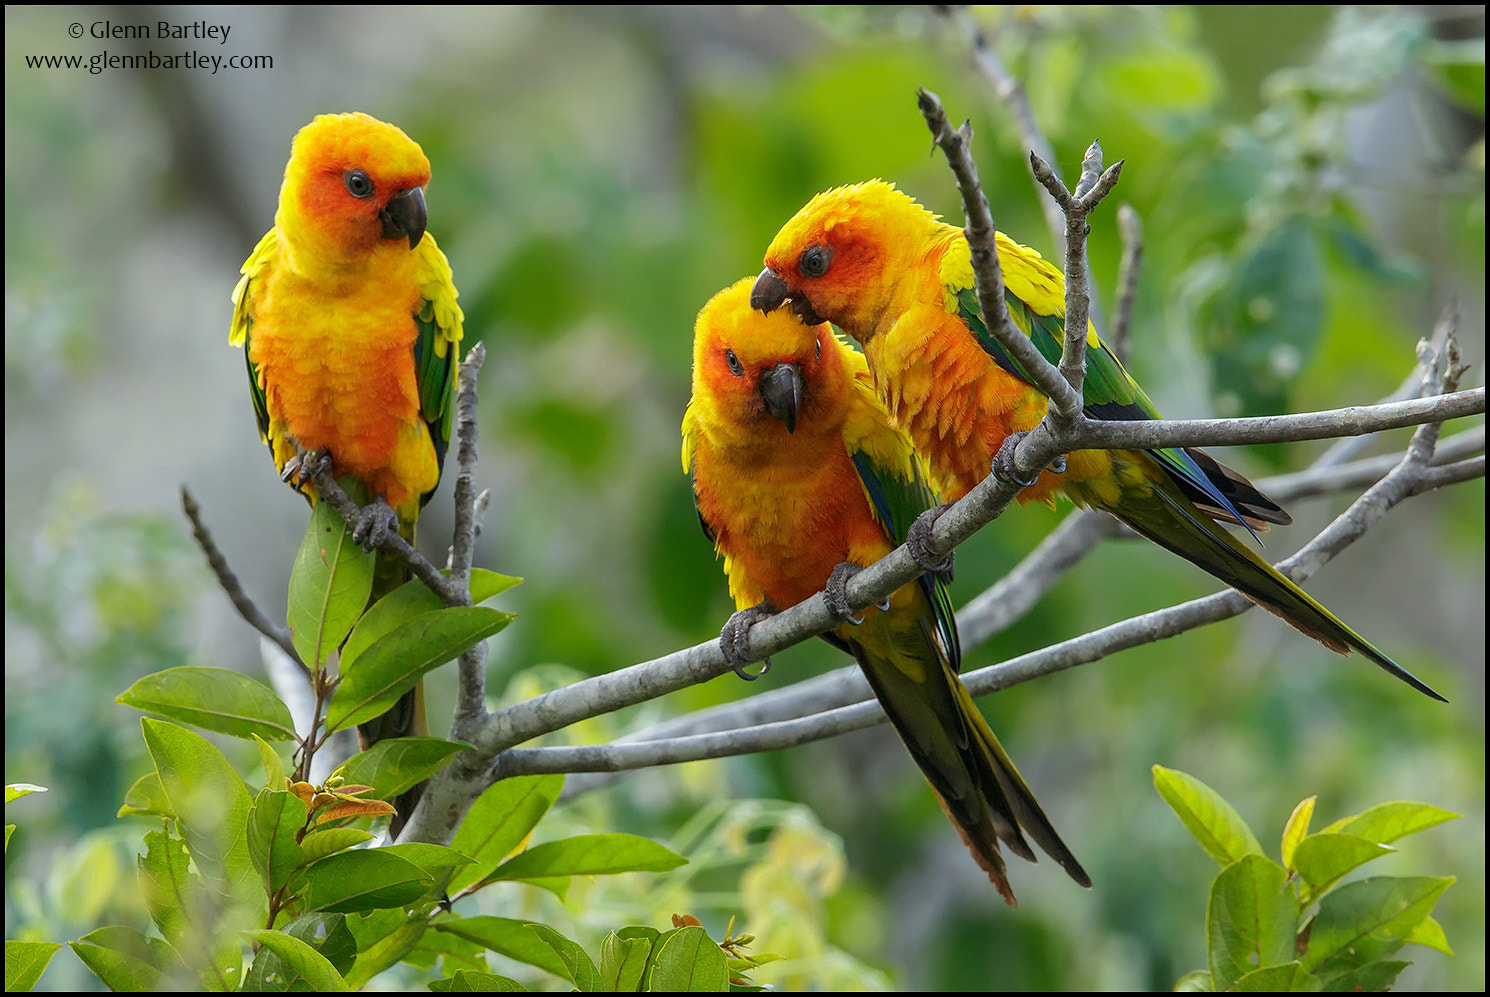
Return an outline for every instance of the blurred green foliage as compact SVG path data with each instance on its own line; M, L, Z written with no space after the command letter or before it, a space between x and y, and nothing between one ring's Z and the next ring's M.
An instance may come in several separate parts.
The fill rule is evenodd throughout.
M453 262L471 340L485 339L481 483L493 490L481 562L528 578L510 599L520 618L492 644L491 689L506 700L712 638L730 609L718 563L698 529L677 455L695 311L714 291L757 269L770 235L817 190L879 175L956 220L957 194L913 104L921 85L973 123L979 168L999 227L1050 256L1052 251L1015 123L969 60L967 40L928 7L424 9L353 23L342 10L235 11L233 54L272 53L276 68L258 75L71 73L26 69L23 55L96 49L66 39L63 13L6 10L6 781L46 784L7 853L6 938L65 940L105 923L149 924L131 891L96 891L108 861L127 876L136 834L118 835L112 815L143 764L135 718L111 698L145 673L191 663L259 670L255 641L212 588L175 509L177 482L191 482L234 567L273 617L306 516L254 437L240 354L227 346L228 292L255 238L268 226L291 135L315 113L359 108L401 125L431 156L430 227ZM1466 815L1445 832L1406 842L1400 862L1460 877L1435 911L1459 957L1420 959L1399 981L1405 989L1484 989L1484 486L1476 483L1413 501L1309 584L1316 596L1455 700L1448 708L1409 698L1360 660L1340 660L1260 613L986 698L982 708L1097 884L1083 894L1047 865L1011 869L1023 906L1007 911L975 871L888 727L780 754L643 773L559 809L552 817L669 840L689 818L743 797L801 801L847 854L838 889L813 901L823 940L816 976L921 989L1141 989L1164 987L1204 960L1201 895L1211 874L1147 787L1154 762L1194 771L1263 823L1283 819L1299 796L1317 791L1322 812L1356 812L1381 799L1421 797ZM1147 251L1128 365L1164 412L1189 417L1363 404L1395 389L1444 302L1459 299L1467 359L1484 370L1483 13L1297 8L1016 7L973 10L1029 99L1068 176L1093 136L1126 165L1117 195L1143 217ZM1200 575L1155 548L1112 542L1085 559L1026 619L967 656L970 669L1210 589ZM954 599L963 604L1016 563L1059 518L1037 508L1013 511L961 550ZM555 736L591 740L756 691L722 680ZM1109 209L1092 218L1093 281L1108 311L1121 247ZM598 952L589 928L656 917L605 918L599 887L570 896L565 934ZM1301 503L1268 548L1277 557L1343 505L1343 499ZM1250 473L1303 466L1323 445L1261 448L1226 458ZM847 664L825 645L780 655L772 683ZM749 890L735 866L698 894L726 918ZM427 550L441 551L450 521L442 490L420 524ZM59 955L40 986L76 987L81 967ZM430 707L439 716L443 673L433 674Z

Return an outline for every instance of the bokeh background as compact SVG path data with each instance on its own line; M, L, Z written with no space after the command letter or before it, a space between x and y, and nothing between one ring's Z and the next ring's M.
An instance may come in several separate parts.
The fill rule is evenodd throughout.
M914 105L925 85L975 126L974 148L999 227L1047 253L1052 249L1011 116L973 66L966 34L930 7L6 8L5 26L5 779L51 788L7 808L6 937L62 940L140 916L131 855L145 826L113 817L125 790L146 768L135 713L111 700L141 674L184 663L233 667L263 677L257 641L212 582L179 511L178 486L189 485L245 587L276 617L307 510L276 478L254 428L241 352L228 347L229 295L241 263L271 220L292 134L318 112L363 110L405 128L431 158L430 227L454 265L469 341L483 340L481 482L492 491L479 562L527 579L501 603L521 615L491 646L493 705L711 638L732 608L678 462L678 424L688 396L692 317L711 293L756 270L773 232L817 190L878 175L957 221L956 189ZM888 727L779 754L641 773L561 807L560 824L643 833L692 852L691 879L570 895L571 934L589 947L619 921L693 911L718 933L732 913L791 961L779 984L828 989L1161 989L1204 962L1204 908L1213 866L1151 789L1153 763L1193 772L1230 798L1271 848L1295 802L1318 793L1319 824L1388 799L1420 799L1465 815L1404 845L1379 871L1459 876L1437 910L1457 957L1416 949L1404 989L1484 989L1484 489L1481 481L1410 501L1309 583L1310 591L1454 701L1438 706L1258 613L986 698L981 706L1097 885L1083 893L1047 862L1011 870L1021 907L1007 910L974 867ZM1143 216L1147 249L1129 365L1165 413L1189 417L1318 409L1379 399L1409 373L1414 344L1453 299L1473 384L1484 383L1484 8L1057 8L974 8L1071 174L1092 137L1126 164L1118 192L1092 220L1093 280L1110 314L1119 249L1112 206L1126 200ZM1213 589L1206 577L1152 546L1112 541L1081 564L1022 623L966 656L972 668ZM955 602L963 604L1011 568L1068 510L1012 511L959 552ZM35 68L27 57L185 51L273 58L272 70L102 71ZM755 692L729 677L562 735L588 741ZM227 43L70 39L69 23L164 21L230 25ZM1230 450L1224 458L1254 476L1303 467L1324 443ZM1342 497L1298 502L1295 526L1269 536L1269 554L1286 555L1346 505ZM826 645L781 654L765 687L845 664ZM449 531L448 484L426 511L421 540L437 557ZM66 989L89 979L63 950L41 984Z

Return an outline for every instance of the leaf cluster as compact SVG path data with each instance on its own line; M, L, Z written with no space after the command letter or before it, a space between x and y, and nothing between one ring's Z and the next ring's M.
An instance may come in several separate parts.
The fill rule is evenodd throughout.
M1308 831L1317 797L1306 798L1294 809L1281 834L1281 864L1268 858L1248 825L1218 793L1190 775L1155 765L1155 787L1207 853L1224 867L1211 885L1206 915L1208 968L1185 975L1175 989L1197 991L1379 992L1387 990L1409 962L1394 958L1406 943L1423 945L1452 955L1443 931L1430 912L1455 877L1376 877L1341 883L1344 877L1367 862L1395 851L1388 845L1398 839L1459 816L1423 803L1389 802L1341 819L1314 833Z
M387 739L345 761L321 786L307 781L310 759L329 734L385 712L428 671L505 627L513 615L479 606L446 607L421 581L405 583L364 611L373 583L373 558L351 543L341 519L323 502L312 516L290 582L289 632L316 694L311 730L298 734L288 706L269 688L234 671L181 666L143 677L118 697L120 702L160 715L140 721L153 770L133 784L118 815L156 818L136 864L140 892L158 937L121 924L99 928L68 944L92 974L112 990L204 989L218 991L355 990L401 961L431 969L441 959L448 975L437 990L524 989L513 981L486 972L489 951L544 969L585 989L722 989L757 961L713 942L694 919L665 933L634 925L606 938L598 968L577 944L539 923L455 914L453 902L496 883L525 883L564 896L573 877L672 870L687 861L662 845L628 834L580 834L529 846L535 827L560 795L563 776L537 776L499 781L477 800L450 847L420 842L369 847L377 837L368 824L393 815L392 800L451 761L466 746L439 738ZM7 989L29 990L60 946L47 942L7 942ZM264 785L255 794L216 745L181 724L254 743L263 766ZM497 595L519 580L476 570L470 584L475 602ZM288 770L273 742L296 741L295 768ZM7 803L40 787L7 787Z

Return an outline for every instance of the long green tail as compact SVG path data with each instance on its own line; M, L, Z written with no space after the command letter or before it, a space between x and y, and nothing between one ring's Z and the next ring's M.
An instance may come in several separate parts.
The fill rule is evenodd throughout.
M870 611L860 628L842 627L835 634L857 658L876 696L974 858L1009 904L1015 904L998 844L1001 840L1015 854L1034 862L1036 857L1021 833L1021 828L1079 884L1090 888L1091 880L1057 833L935 641L928 610L916 619L897 619L897 614Z
M1117 506L1098 506L1149 539L1184 558L1233 587L1307 635L1342 655L1357 650L1390 674L1431 698L1447 702L1441 695L1367 641L1231 533L1200 510L1166 478L1154 481L1154 487L1146 497L1127 490Z

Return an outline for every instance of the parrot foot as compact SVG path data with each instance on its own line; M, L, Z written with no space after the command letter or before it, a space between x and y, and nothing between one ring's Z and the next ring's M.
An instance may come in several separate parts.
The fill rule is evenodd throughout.
M760 672L753 675L744 670L751 660L748 656L748 633L755 624L775 614L775 609L768 599L756 605L739 611L731 615L722 629L720 637L720 648L733 671L743 680L754 681L769 671L771 663L769 656L763 660Z
M830 612L837 620L857 626L863 622L862 616L855 616L846 596L846 586L849 580L864 569L859 565L846 561L840 563L834 567L824 586L824 600Z
M398 516L382 497L378 497L359 511L352 529L351 538L354 544L362 546L366 551L371 552L382 545L391 532L396 533L399 526Z
M951 505L944 504L921 513L909 528L906 537L906 548L918 566L948 584L952 582L955 559L955 551L948 551L943 554L936 554L931 547L932 530L937 520Z
M287 460L280 476L282 481L298 486L303 486L318 474L331 468L332 459L328 450L309 450L298 453Z
M1039 470L1030 478L1019 477L1019 472L1015 470L1015 450L1021 441L1031 433L1030 432L1011 432L998 447L998 452L994 456L994 477L1001 481L1011 481L1026 490L1040 478ZM1065 458L1061 458L1062 466L1065 462Z

